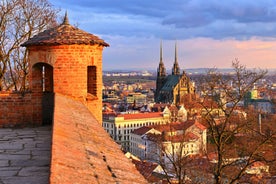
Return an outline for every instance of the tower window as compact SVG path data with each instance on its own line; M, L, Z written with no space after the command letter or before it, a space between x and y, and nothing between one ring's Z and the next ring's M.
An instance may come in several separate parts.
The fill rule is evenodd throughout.
M87 87L88 93L93 94L91 95L97 96L97 79L96 70L96 66L88 66L87 71L88 69L87 73L88 77L87 75Z

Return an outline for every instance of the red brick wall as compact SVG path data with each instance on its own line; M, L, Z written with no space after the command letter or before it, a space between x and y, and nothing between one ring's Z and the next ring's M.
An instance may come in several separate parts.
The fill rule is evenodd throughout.
M87 105L91 112L101 124L102 118L101 114L102 102L102 54L103 46L95 45L62 45L58 46L33 46L29 48L29 55L30 67L38 63L46 63L53 66L53 92L58 93L72 97L76 99L80 100ZM96 74L96 81L94 85L93 83L93 88L97 87L96 94L88 94L89 87L87 78L88 76L88 66L93 66L93 72L95 72L95 75L89 75L94 77ZM34 78L29 80L31 85L33 80L38 81ZM35 75L29 74L33 77ZM95 81L94 79L89 81Z
M41 97L39 97L39 95L34 96L30 93L25 93L24 95L21 93L6 93L2 92L1 94L0 92L0 128L5 127L17 127L35 125L41 125L42 121L41 116Z

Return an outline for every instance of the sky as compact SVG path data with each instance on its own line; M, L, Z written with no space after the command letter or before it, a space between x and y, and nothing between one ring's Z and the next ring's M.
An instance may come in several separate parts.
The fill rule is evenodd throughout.
M103 50L103 70L132 69L157 69L160 59L160 43L162 39L163 53L163 61L167 70L171 69L173 65L175 44L177 43L178 61L181 69L198 68L231 68L232 61L237 59L240 63L248 68L260 68L267 69L276 68L276 0L270 0L171 0L61 0L48 0L54 7L60 9L60 15L62 18L67 10L70 24L99 37L111 45Z

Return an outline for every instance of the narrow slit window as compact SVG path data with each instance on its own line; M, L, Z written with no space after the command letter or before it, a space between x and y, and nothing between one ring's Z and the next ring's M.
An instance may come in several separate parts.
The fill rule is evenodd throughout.
M96 66L88 66L87 79L87 87L88 93L93 94L91 95L97 96L97 81L96 70Z

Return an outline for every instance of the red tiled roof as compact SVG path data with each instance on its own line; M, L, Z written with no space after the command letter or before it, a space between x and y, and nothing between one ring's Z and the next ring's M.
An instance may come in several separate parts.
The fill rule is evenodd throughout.
M142 127L141 127L137 129L136 129L131 133L138 135L142 135L149 131L151 128L152 130L152 128L144 126Z
M185 139L186 141L198 139L199 137L193 133L191 132L190 132L185 135Z
M147 135L147 139L154 142L158 142L161 141L162 137L162 136L163 135L159 134L148 133Z
M160 125L154 125L150 126L161 132L166 131L164 132L169 132L179 130L183 130L183 123L178 122L175 122L166 124Z
M116 117L124 117L125 120L134 119L140 119L151 118L155 118L162 117L162 113L158 112L154 112L150 113L143 113L127 114L121 114Z
M78 44L91 45L98 44L107 47L110 45L103 40L96 36L92 34L86 32L70 25L67 16L65 16L64 21L63 23L58 26L44 31L36 35L21 45L22 46L26 47L30 46L61 45L69 45Z
M206 128L206 127L197 121L195 120L189 120L183 123L184 126L181 128L185 130L187 129L193 125L194 125L198 128L202 130L205 130Z
M196 121L195 121L194 125L201 130L205 130L207 128L205 126L200 123Z
M135 165L137 169L146 179L150 177L152 174L154 170L158 165L159 164L145 161L141 161L135 160L133 159L132 161Z
M188 120L185 122L175 122L164 124L159 125L155 125L149 126L161 132L164 132L162 131L168 132L180 130L185 130L192 126L193 125L194 125L201 130L205 130L206 128L206 127L195 120Z

